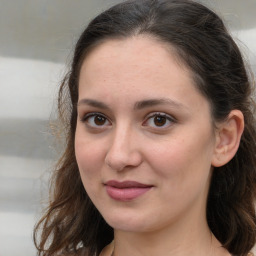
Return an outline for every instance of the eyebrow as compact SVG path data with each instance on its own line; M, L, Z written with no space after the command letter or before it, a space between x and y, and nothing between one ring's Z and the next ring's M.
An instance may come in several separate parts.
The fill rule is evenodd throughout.
M103 109L109 110L110 108L104 103L96 100L90 99L82 99L78 102L77 106L83 105L87 105L98 108Z
M172 100L168 98L161 98L159 99L148 99L136 102L134 105L134 109L136 110L140 110L146 108L159 105L169 105L176 108L184 108L186 107L182 104L178 102ZM81 99L76 106L87 105L98 108L108 110L110 110L110 107L106 104L102 102L96 100L90 99Z
M136 102L134 106L134 109L138 109L138 110L154 106L161 105L169 105L177 108L181 108L185 107L184 105L180 103L175 101L168 98L161 98L159 99L149 99Z

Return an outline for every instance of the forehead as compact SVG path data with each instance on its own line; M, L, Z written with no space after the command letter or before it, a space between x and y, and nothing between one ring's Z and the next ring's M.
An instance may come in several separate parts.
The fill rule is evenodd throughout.
M79 98L84 97L103 98L110 102L117 98L124 98L121 103L135 101L139 101L146 98L163 98L167 95L174 99L177 98L182 101L187 101L188 104L194 104L195 99L190 95L201 94L195 85L192 72L181 63L174 49L161 42L149 37L140 36L123 39L108 40L95 47L86 57L81 68L79 80Z
M114 78L118 78L120 74L123 78L126 74L135 77L140 75L142 77L153 70L155 76L159 75L162 76L165 71L169 72L174 69L178 69L190 78L190 83L194 83L192 72L183 64L176 51L173 47L150 36L141 35L123 39L110 39L100 43L87 54L82 64L80 72L80 82L81 80L81 76L88 77L92 74L103 75L109 75L108 78L115 74ZM98 78L94 76L94 80Z
M132 38L124 40L110 40L105 42L94 49L86 58L82 64L79 81L79 102L84 99L92 100L103 103L116 112L127 115L133 109L137 102L144 102L153 99L165 99L176 103L183 106L183 109L187 109L196 116L200 112L202 116L209 116L210 110L210 105L207 99L202 95L194 84L191 72L183 65L181 65L176 56L163 45L155 40L143 38ZM180 111L180 108L175 109Z

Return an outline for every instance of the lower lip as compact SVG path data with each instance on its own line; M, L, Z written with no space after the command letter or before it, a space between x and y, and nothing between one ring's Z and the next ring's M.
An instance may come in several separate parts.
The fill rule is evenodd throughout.
M108 194L112 199L120 201L130 201L142 195L151 189L153 187L147 187L139 188L141 187L123 188L118 188L110 186L106 186L106 190Z

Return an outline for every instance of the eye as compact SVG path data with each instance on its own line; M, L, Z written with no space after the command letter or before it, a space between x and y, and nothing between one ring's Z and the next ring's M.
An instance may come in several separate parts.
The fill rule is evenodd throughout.
M164 113L154 113L150 115L143 124L143 126L149 126L155 128L166 128L170 127L174 122L175 124L175 119L169 115L168 115Z
M80 120L85 123L89 126L93 128L102 128L111 125L111 124L107 117L100 113L88 113Z

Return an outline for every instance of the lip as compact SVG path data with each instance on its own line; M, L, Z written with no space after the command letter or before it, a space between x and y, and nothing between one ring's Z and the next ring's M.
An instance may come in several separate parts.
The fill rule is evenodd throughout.
M133 200L149 191L153 186L154 185L144 184L134 181L125 181L121 182L113 180L111 180L105 183L107 194L113 199L119 201L129 201Z

